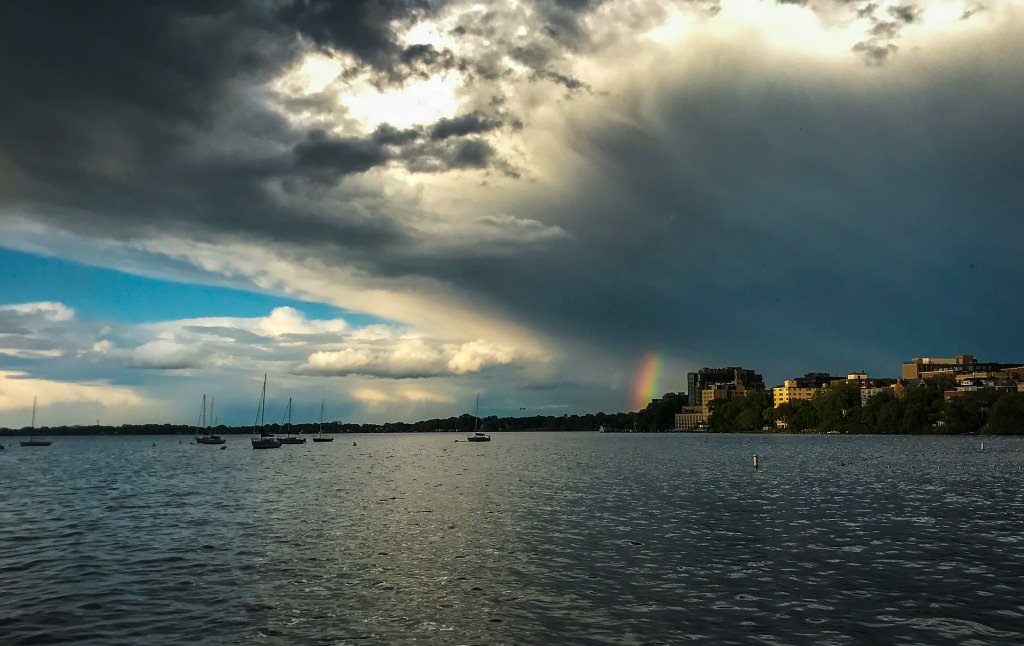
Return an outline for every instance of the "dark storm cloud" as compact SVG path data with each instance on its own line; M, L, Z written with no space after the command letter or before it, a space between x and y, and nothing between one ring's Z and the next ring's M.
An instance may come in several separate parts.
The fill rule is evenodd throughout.
M495 258L482 253L440 259L391 216L391 204L331 202L329 217L308 204L351 175L394 164L422 173L478 167L514 174L485 137L528 116L482 111L406 130L384 125L362 139L296 129L264 106L251 90L294 64L303 38L350 53L389 78L397 68L416 75L429 68L467 65L470 78L506 78L505 54L528 67L532 76L570 88L583 86L564 66L565 53L591 47L581 19L597 2L538 2L547 29L532 30L521 41L504 38L497 9L486 8L456 28L458 37L493 42L471 61L456 60L440 49L399 45L392 22L441 10L441 2L288 3L278 11L260 4L100 3L4 3L0 9L0 78L5 80L0 110L0 208L31 214L88 236L127 238L168 231L196 240L249 237L322 253L327 264L353 262L372 276L424 275L468 293L472 301L560 340L610 351L624 363L640 347L712 364L750 364L779 379L811 368L891 370L894 354L949 353L954 346L993 359L1024 354L1005 323L1024 316L1019 296L1022 225L1018 188L1024 141L1019 116L1024 110L1019 26L1004 29L1002 38L940 53L947 58L901 78L891 64L863 84L845 79L845 67L813 71L813 64L745 51L746 43L706 56L708 69L678 69L622 90L603 119L570 121L563 140L587 165L583 172L550 178L552 195L536 195L515 214L569 231L552 248L523 250ZM915 12L911 4L885 15L870 3L860 8L880 32L853 47L870 64L891 63L900 29ZM296 202L277 206L265 191L273 181Z
M190 236L201 229L210 240L241 237L332 245L351 254L373 256L373 248L402 241L406 234L381 203L342 204L330 218L299 200L284 207L267 194L267 186L278 181L286 194L295 196L390 163L432 172L491 164L502 173L508 166L475 137L500 126L501 117L474 113L404 132L385 125L365 138L337 138L316 130L300 131L264 104L261 87L297 63L303 37L347 51L375 65L401 70L452 63L447 55L428 46L397 47L390 21L432 12L440 3L417 2L287 3L76 2L72 3L7 3L0 7L0 78L4 79L5 100L0 102L0 167L4 175L0 208L32 214L84 235L119 238L143 237L159 232ZM315 96L289 100L291 109L338 110L336 97ZM431 143L432 132L446 141Z
M381 85L398 83L410 76L428 76L439 71L457 69L473 72L483 78L497 79L503 71L473 59L459 58L450 51L423 44L402 45L395 26L412 24L417 19L435 17L453 3L447 0L349 0L342 2L327 0L293 0L279 9L275 14L283 23L297 30L321 47L345 51L357 57L361 63L372 66L379 73L374 79ZM532 0L529 4L541 22L544 39L558 46L545 48L547 53L524 55L520 60L541 73L562 48L576 49L588 39L579 19L601 4L601 0ZM453 30L455 35L490 33L496 36L486 11L477 22L460 25Z
M454 259L444 275L474 291L474 302L490 303L565 340L584 334L591 344L627 357L648 348L711 365L752 365L776 381L814 369L897 374L899 361L913 356L955 354L958 348L994 359L1016 360L1024 351L1009 322L1024 315L1019 294L1024 215L1018 199L1019 169L1024 167L1024 72L1001 52L1019 49L1018 29L987 45L991 58L969 46L941 54L956 58L963 66L950 69L938 60L916 71L912 84L896 73L862 82L841 79L829 68L795 77L757 61L755 55L730 54L727 69L743 71L726 77L714 66L677 73L686 82L655 78L649 85L664 82L652 103L626 102L620 114L574 130L567 139L592 166L588 176L577 178L577 189L546 222L560 224L573 234L544 257L489 260ZM739 79L760 78L756 88Z
M891 15L906 24L909 24L914 22L920 18L921 11L916 5L900 5L898 6L890 7L888 10Z
M281 20L309 37L320 46L349 52L365 62L380 68L389 68L403 53L403 48L399 45L393 25L395 21L412 20L419 16L431 15L446 3L442 1L420 0L348 0L341 2L330 0L295 0L278 9L277 15Z
M898 51L898 46L891 44L879 44L867 41L856 43L851 50L861 56L863 61L870 66L880 66L884 64Z
M442 119L433 126L430 132L430 138L434 140L441 140L456 136L461 136L484 133L499 127L501 123L497 119L486 117L478 111L461 116L448 119Z
M863 61L869 66L882 66L894 57L900 48L895 43L899 38L904 27L920 20L921 10L918 6L911 4L892 6L887 9L887 13L891 20L881 18L877 16L878 4L873 2L865 5L857 10L856 15L860 18L867 18L872 24L868 32L869 39L856 43L852 48L853 52L860 55Z
M343 139L329 137L322 131L312 131L305 140L296 145L293 150L297 169L303 171L324 172L332 179L344 175L363 172L386 161L388 156L371 140L349 138Z

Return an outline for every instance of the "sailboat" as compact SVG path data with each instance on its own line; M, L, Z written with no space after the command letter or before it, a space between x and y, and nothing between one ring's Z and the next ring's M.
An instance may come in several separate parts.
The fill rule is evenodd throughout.
M476 410L474 418L474 434L467 437L467 441L472 442L488 442L491 440L490 435L477 431L479 419L479 393L477 393L476 402Z
M20 445L23 447L40 446L50 446L52 442L42 437L38 437L32 434L29 439L20 441ZM36 411L37 398L34 397L32 414L31 431L34 431Z
M279 440L281 444L306 444L306 438L291 435L291 422L292 398L289 398L287 413L287 435Z
M334 440L333 436L325 436L322 429L323 417L324 405L324 401L322 401L320 419L319 427L318 428L318 432L313 438L313 442L331 442Z
M196 437L197 444L220 445L226 443L226 439L221 436L209 433L209 426L206 425L206 395L204 394L203 398L202 425L207 429L207 433L201 436ZM210 421L213 422L214 401L211 396L210 407Z
M265 374L259 407L253 429L253 435L251 438L252 449L263 449L280 448L281 442L271 434L264 433L265 395L267 378ZM256 435L257 424L259 428L259 436Z

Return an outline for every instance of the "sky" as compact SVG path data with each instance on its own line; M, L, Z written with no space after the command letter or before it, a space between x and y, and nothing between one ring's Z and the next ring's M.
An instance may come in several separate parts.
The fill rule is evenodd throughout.
M968 353L989 361L1024 361L1020 323L1024 318L1024 1L513 0L496 4L450 0L253 0L246 2L22 2L0 8L0 426L26 427L36 398L38 425L196 422L204 393L214 400L219 423L251 425L266 373L268 419L276 419L293 397L295 422L334 419L355 422L409 421L472 413L479 392L481 415L549 415L636 410L663 392L686 390L686 371L737 364L761 372L770 385L810 371L896 376L905 359Z

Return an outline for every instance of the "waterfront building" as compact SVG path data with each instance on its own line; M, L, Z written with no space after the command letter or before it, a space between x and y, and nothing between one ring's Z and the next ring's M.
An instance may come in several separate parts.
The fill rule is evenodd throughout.
M951 358L941 357L931 357L915 358L902 365L902 378L907 379L932 378L948 376L953 377L959 374L980 373L995 373L1005 371L1020 370L1024 364L1017 362L1012 363L980 362L972 355L962 354Z
M704 368L699 373L688 373L688 385L694 389L699 383L702 387L695 391L695 395L688 397L688 406L684 406L681 412L675 415L674 429L682 431L706 428L709 417L711 402L721 399L729 399L745 395L752 390L763 390L763 378L753 371L740 368L732 368L714 369ZM719 382L708 381L713 376L726 376L730 370L732 379Z
M675 415L674 431L690 431L706 429L707 418L704 407L700 406L684 406L681 412Z
M785 380L783 385L772 389L774 407L776 408L791 401L800 400L809 400L818 392L831 383L838 381L846 381L841 377L836 377L827 373L815 372L793 379Z
M694 407L701 402L701 391L716 384L739 382L748 390L765 390L764 377L752 370L739 367L714 368L704 367L698 371L688 373L687 377L688 391L687 390L689 404Z

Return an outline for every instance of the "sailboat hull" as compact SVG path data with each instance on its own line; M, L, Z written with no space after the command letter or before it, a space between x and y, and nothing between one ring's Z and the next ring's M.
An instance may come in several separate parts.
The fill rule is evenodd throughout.
M313 440L315 442L331 442L335 439L332 437L314 437Z
M278 448L281 446L281 442L277 439L273 437L263 437L259 438L252 438L251 442L253 449L267 449Z
M226 439L220 436L214 435L209 436L201 436L196 438L196 443L199 444L218 445L226 443Z
M20 446L24 447L39 446L50 446L52 441L46 440L25 440L20 442Z
M306 438L296 437L284 437L279 440L281 444L306 444Z

